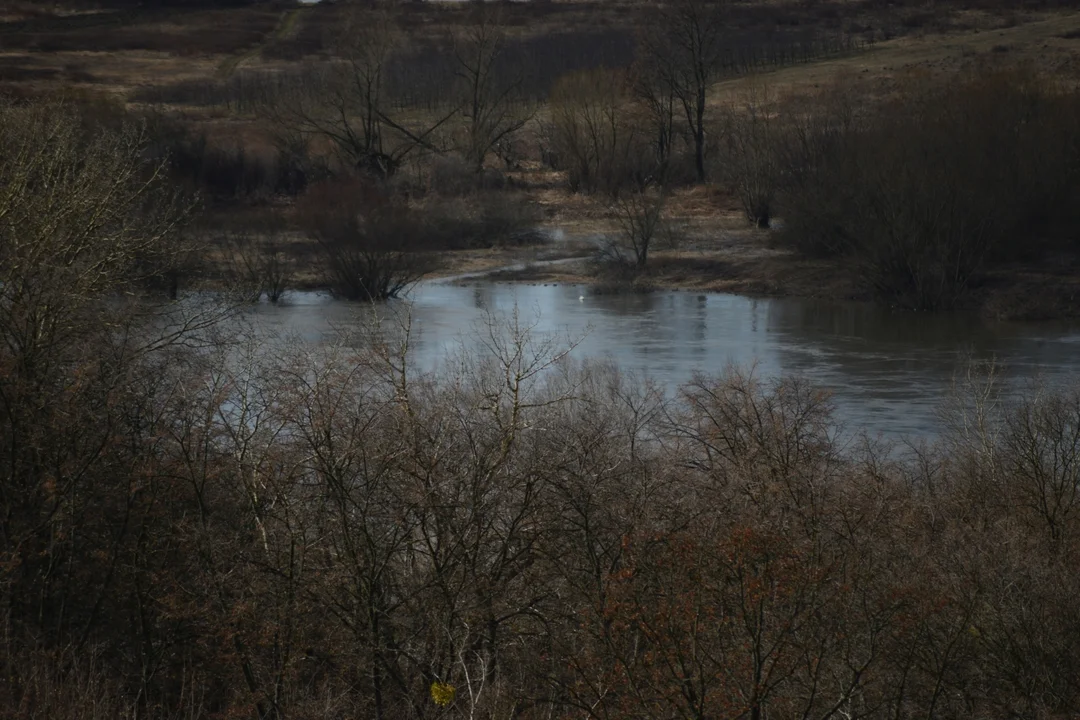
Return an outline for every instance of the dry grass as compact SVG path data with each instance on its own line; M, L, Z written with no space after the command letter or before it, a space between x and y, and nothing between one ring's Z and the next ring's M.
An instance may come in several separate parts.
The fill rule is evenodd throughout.
M291 11L241 9L138 14L112 13L122 18L106 21L103 12L99 21L49 31L39 4L15 3L6 23L0 22L0 82L38 91L59 86L92 86L95 91L129 98L137 88L200 80L211 81L241 64L254 69L275 69L290 64L258 50L306 37L314 43L340 23L341 6L314 7ZM886 88L897 75L916 68L945 73L969 65L988 62L1029 62L1066 77L1080 78L1080 12L1014 14L939 7L932 19L914 24L911 8L878 9L863 0L834 0L814 4L782 2L759 3L742 11L738 25L748 27L772 17L774 23L813 22L825 28L865 29L868 36L904 31L904 35L876 43L864 51L848 57L834 57L756 75L754 82L766 82L778 93L813 91L841 76L865 93ZM631 32L634 2L559 2L515 5L506 15L512 34L531 38L567 28L606 27ZM470 17L466 7L403 4L401 23L416 37L440 37ZM712 99L719 105L752 81L740 78L718 84ZM29 22L15 22L35 9ZM185 110L199 116L197 107Z
M239 65L273 68L288 62L258 56L260 47L307 37L314 43L340 22L343 8L330 6L290 11L241 9L142 14L112 13L123 17L107 21L105 12L98 23L51 30L41 18L41 5L22 3L7 13L8 23L0 22L0 71L15 64L37 73L7 80L40 84L81 82L63 68L78 69L110 92L128 94L138 86L201 78L208 80ZM816 4L769 2L746 8L736 24L745 28L772 18L773 24L812 22L823 28L857 30L864 27L868 36L904 32L902 36L876 44L855 56L827 59L762 74L776 90L810 88L828 82L839 73L870 76L866 79L886 79L907 68L922 67L944 71L983 60L990 54L1007 55L1010 61L1031 61L1051 71L1075 75L1080 71L1080 44L1071 38L1080 33L1080 12L1015 15L940 7L929 21L912 23L912 9L877 10L858 0L835 0ZM615 28L632 33L632 13L636 3L557 2L516 5L506 16L512 35L534 37L569 28ZM469 18L467 7L403 4L401 22L415 37L440 37ZM719 101L746 81L741 79L722 83L714 97ZM38 19L22 22L35 7Z
M1073 80L1080 80L1080 42L1069 38L1073 33L1080 34L1080 12L1067 12L1006 28L975 30L952 33L938 33L905 37L878 43L865 51L849 57L833 58L722 82L715 87L711 100L718 106L736 97L754 84L765 84L778 95L802 95L841 80L862 95L888 91L897 78L906 73L923 72L946 74L992 62L1024 63L1048 73ZM1008 47L1007 54L994 48Z
M323 34L340 23L342 7L320 6L291 10L282 8L197 11L182 16L154 13L110 25L103 18L66 20L51 35L63 37L57 49L48 50L49 21L38 3L8 3L0 20L0 85L27 94L66 88L128 100L140 88L187 82L212 82L241 65L254 70L289 68L288 47L320 53ZM765 84L778 96L806 97L839 83L860 98L888 94L900 79L911 74L946 74L989 62L1030 64L1070 82L1080 80L1080 12L1069 10L958 9L942 2L931 12L920 2L877 3L872 0L826 0L816 3L770 0L743 5L736 25L799 23L854 33L861 28L875 41L862 51L717 83L710 99L716 108L726 104L752 84ZM803 260L768 247L768 235L748 231L736 197L708 184L674 192L667 209L683 240L677 248L660 248L654 255L645 281L656 286L776 295L790 294L850 297L855 293L834 265ZM509 177L540 208L545 224L582 239L612 233L616 229L606 201L567 192L563 175L538 163L537 138L530 130L523 141L527 161ZM563 2L514 4L506 15L510 33L521 38L581 27L614 28L632 33L637 0L622 2ZM1049 312L1080 316L1076 289L1026 271L1011 279L992 277L976 299L990 315L1035 317ZM186 105L183 116L216 145L268 149L270 141L257 118L234 114L224 109ZM401 23L414 37L438 38L470 17L465 5L403 3ZM467 252L444 259L442 275L482 271L536 259L505 249ZM530 267L526 274L534 282L588 281L585 266ZM1063 289L1054 304L1028 298L1027 289L1046 284ZM105 37L113 51L103 52L89 41Z

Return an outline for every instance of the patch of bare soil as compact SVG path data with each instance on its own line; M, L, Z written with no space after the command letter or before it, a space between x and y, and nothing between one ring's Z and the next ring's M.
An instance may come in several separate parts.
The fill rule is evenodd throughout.
M1037 265L1007 267L998 269L988 274L983 283L972 292L972 299L987 317L1003 320L1026 321L1047 320L1051 319L1068 320L1080 319L1080 261L1074 258L1048 258Z

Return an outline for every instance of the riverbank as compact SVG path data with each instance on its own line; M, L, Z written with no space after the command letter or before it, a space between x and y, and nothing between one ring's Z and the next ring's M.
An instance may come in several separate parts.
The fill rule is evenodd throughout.
M790 252L743 254L740 249L728 248L724 250L657 252L643 272L632 280L616 279L590 260L554 265L528 263L521 267L493 270L484 277L497 282L588 285L597 294L633 293L668 290L734 294L755 297L874 301L870 293L855 286L836 262L802 258ZM974 310L987 319L1008 321L1080 320L1080 267L1051 268L1032 266L989 273L958 308Z
M433 252L425 280L472 282L479 277L496 282L542 285L588 285L594 294L631 294L659 290L733 294L752 297L825 299L839 301L876 301L870 288L858 285L859 276L840 260L806 257L778 243L779 231L750 228L735 196L714 184L675 189L667 201L665 227L653 245L645 268L631 277L597 261L598 251L607 238L617 238L620 230L609 204L599 198L573 193L533 168L518 176L520 191L532 200L542 221L532 234L537 239L526 244L503 243L488 247ZM988 320L1029 321L1080 319L1080 259L1067 254L1026 263L997 266L981 274L956 310L976 311ZM207 228L201 273L210 285L232 282L237 262L221 239L257 222L244 216L227 215L210 218L215 231ZM294 264L289 289L309 291L327 289L317 242L296 230L287 230L278 243ZM529 186L529 179L548 182Z
M661 247L652 252L645 268L630 278L597 261L595 254L567 262L549 262L554 259L575 257L550 250L546 257L502 251L473 254L448 267L466 267L461 272L481 273L491 281L540 285L555 284L588 285L595 294L639 293L660 290L734 294L752 297L799 298L875 302L871 291L857 284L855 276L840 260L809 258L776 245L774 232L747 228L742 217L730 214L699 223L672 247ZM1040 261L995 268L982 274L957 309L975 311L988 320L1013 321L1080 320L1080 260L1072 256L1045 258ZM584 255L589 241L578 239L577 255ZM457 274L448 270L440 276Z

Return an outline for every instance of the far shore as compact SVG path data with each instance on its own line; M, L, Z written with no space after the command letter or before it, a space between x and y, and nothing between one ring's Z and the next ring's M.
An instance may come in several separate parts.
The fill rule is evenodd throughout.
M501 249L447 253L446 264L427 278L450 278L467 274L460 282L486 281L529 284L569 284L589 286L591 292L604 294L676 290L709 293L724 293L758 297L795 297L850 301L873 301L872 295L866 288L859 288L837 260L804 258L791 251L770 247L768 231L748 230L724 232L706 242L700 239L654 250L645 267L632 278L618 277L595 260L595 255L582 240L567 245L522 249ZM969 292L968 299L959 309L975 310L988 319L1006 321L1080 320L1080 272L1065 263L1044 262L999 269L985 274Z
M638 293L665 290L742 295L752 297L791 297L849 301L875 302L870 290L858 287L838 260L808 258L772 245L769 231L729 228L708 232L652 250L645 268L631 275L616 273L597 260L597 239L582 234L546 244L440 252L436 269L426 274L422 280L461 283L491 282L542 285L583 285L596 294ZM977 311L989 320L1014 321L1080 320L1080 270L1067 263L1046 261L993 270L985 274L958 309ZM290 290L319 291L327 287L313 267L308 266L295 273Z

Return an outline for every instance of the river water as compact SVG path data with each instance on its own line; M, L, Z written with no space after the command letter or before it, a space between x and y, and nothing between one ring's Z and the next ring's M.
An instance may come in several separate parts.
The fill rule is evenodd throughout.
M476 279L464 284L429 282L418 285L405 299L391 304L390 310L411 314L413 359L422 370L435 370L463 343L472 343L486 316L505 317L517 310L524 323L535 324L534 334L580 341L572 353L579 359L604 358L651 378L672 390L697 372L718 373L728 364L755 365L761 375L799 374L832 391L840 420L847 430L865 430L892 438L933 435L939 427L938 411L955 377L972 360L996 360L1014 386L1033 378L1051 385L1080 380L1080 327L1056 323L990 323L974 315L901 313L868 304L800 299L756 299L730 295L666 291L632 295L591 295L585 286L508 284ZM262 331L318 343L358 322L370 307L335 301L324 294L296 292L279 305L264 303L252 308L251 318Z

